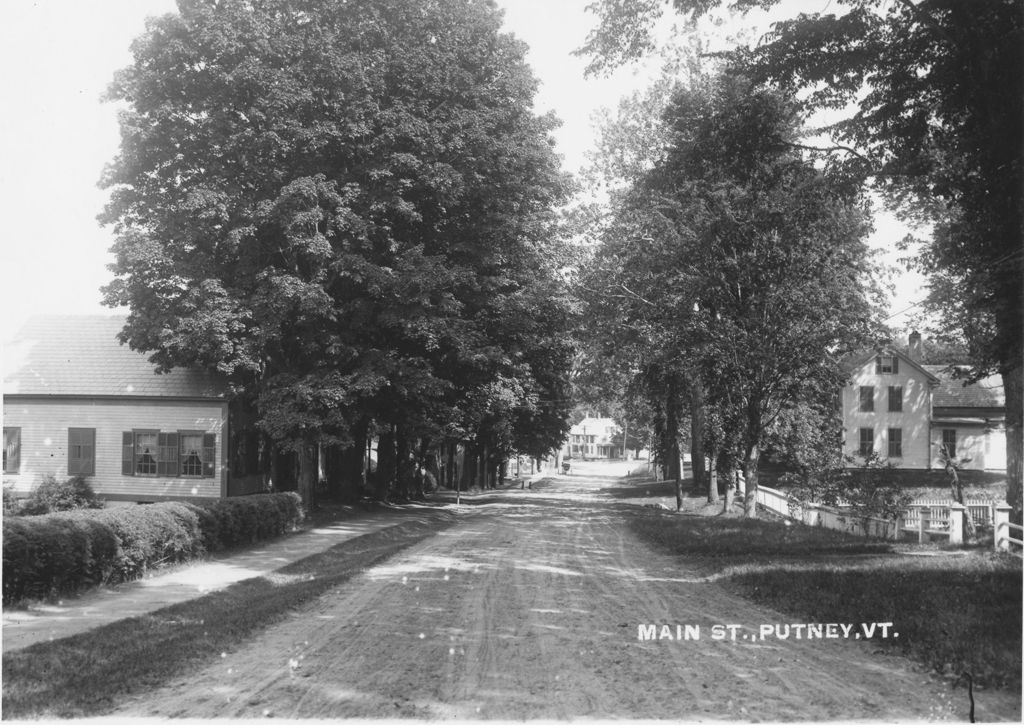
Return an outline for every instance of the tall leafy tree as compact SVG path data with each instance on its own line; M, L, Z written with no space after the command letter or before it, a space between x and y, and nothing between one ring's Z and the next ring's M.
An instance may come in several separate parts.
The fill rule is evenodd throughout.
M918 255L916 265L930 276L930 288L924 304L939 315L941 331L966 340L971 355L973 379L996 372L1003 378L1007 407L1008 500L1020 516L1024 450L1024 259L1021 248L1024 226L1021 198L1024 176L1024 6L1017 0L838 0L824 12L802 14L778 23L758 47L739 50L732 59L746 74L802 92L806 110L848 111L829 129L835 142L823 152L854 181L870 179L902 214L931 224L933 231ZM694 18L724 4L736 9L785 7L777 0L670 0L603 0L595 5L600 21L584 51L594 54L595 72L634 58L652 48L651 27L667 7Z
M356 0L339 4L322 0L179 0L179 12L153 20L133 46L134 63L116 75L108 96L121 103L122 148L103 176L112 197L100 220L115 227L115 278L105 289L107 303L131 309L122 338L164 369L186 364L216 367L255 402L260 424L280 445L299 452L301 494L312 501L315 446L351 444L353 425L372 417L386 427L409 422L440 427L465 398L477 395L458 374L467 366L504 356L487 312L530 286L530 271L541 257L551 209L568 191L549 137L556 120L531 112L536 82L524 61L524 45L500 31L500 15L493 5L462 0ZM501 372L492 369L472 384L493 385Z
M742 466L747 478L747 514L754 516L758 454L768 429L783 409L843 384L837 356L865 341L873 315L868 300L869 269L864 238L869 229L864 203L857 190L816 166L793 144L801 131L797 106L787 96L736 77L717 74L679 89L665 114L670 139L661 159L635 182L623 205L633 233L619 236L601 254L611 265L606 295L627 300L626 306L651 332L647 339L671 365L663 374L688 376L713 414L704 429L717 467L732 480L733 471Z

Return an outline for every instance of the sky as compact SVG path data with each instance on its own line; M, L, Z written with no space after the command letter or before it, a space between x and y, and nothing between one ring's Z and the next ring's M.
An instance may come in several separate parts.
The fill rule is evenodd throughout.
M0 193L4 203L6 236L0 255L3 274L0 284L0 341L10 340L32 314L92 314L113 312L102 306L99 288L110 280L112 233L96 221L107 194L97 186L104 165L116 155L119 137L115 106L100 100L116 69L130 64L130 42L144 30L145 17L175 11L175 0L5 0L0 18L0 93L5 109L0 128ZM576 171L586 162L586 153L594 138L592 115L601 107L614 108L619 98L647 82L642 71L626 67L609 78L584 79L585 60L570 53L582 45L595 20L584 8L592 0L497 0L505 12L506 28L530 45L528 60L542 83L534 103L538 113L553 109L564 123L555 136L567 170ZM921 297L920 278L900 277L891 312L907 307ZM888 248L905 233L890 217L880 221L872 244ZM787 0L786 12L825 10L830 0Z

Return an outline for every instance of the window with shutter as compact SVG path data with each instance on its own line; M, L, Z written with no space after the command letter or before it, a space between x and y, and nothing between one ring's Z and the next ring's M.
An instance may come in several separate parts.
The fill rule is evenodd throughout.
M158 434L158 460L157 467L158 475L163 476L177 476L179 472L178 463L178 433L164 433L162 432Z
M134 431L134 475L154 476L158 473L159 439L159 431Z
M68 476L88 476L95 474L95 428L68 428Z
M182 476L203 477L203 433L193 431L180 431L179 435L180 447L180 472Z
M3 427L3 473L18 473L20 469L20 461L21 431L20 427Z
M859 432L859 454L866 457L871 455L874 450L874 430L871 428L861 428Z
M956 429L942 429L942 444L944 449L949 457L952 458L956 458L957 440L957 433Z
M203 434L203 476L212 478L215 474L216 448L216 434Z
M888 456L894 458L902 457L902 428L890 428L888 431Z
M874 412L874 386L860 386L860 412Z
M899 361L897 356L893 355L881 355L876 357L876 374L895 374L899 372Z
M888 393L888 410L891 412L902 412L903 408L903 386L889 386Z
M122 433L122 475L134 475L134 432L127 431Z

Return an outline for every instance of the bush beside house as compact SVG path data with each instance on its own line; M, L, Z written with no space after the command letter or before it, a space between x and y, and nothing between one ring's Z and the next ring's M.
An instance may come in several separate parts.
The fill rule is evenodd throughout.
M196 558L208 552L278 536L295 527L304 516L298 494L289 492L220 500L208 503L165 502L141 506L97 510L85 509L35 516L5 517L3 523L3 604L8 605L28 599L39 599L69 594L102 584L126 581L143 576L147 569Z

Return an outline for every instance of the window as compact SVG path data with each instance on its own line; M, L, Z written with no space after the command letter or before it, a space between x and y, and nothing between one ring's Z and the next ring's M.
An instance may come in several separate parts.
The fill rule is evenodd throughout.
M956 454L957 441L956 430L954 429L942 429L942 447L950 458L955 458Z
M891 458L895 458L902 457L902 428L888 428L888 456Z
M95 474L95 428L68 428L68 476L88 476Z
M876 357L876 374L895 374L899 372L899 361L897 356L893 355L880 355Z
M872 428L861 428L859 432L859 454L866 457L871 455L874 450L874 432Z
M874 386L860 386L860 412L874 412Z
M888 391L888 408L889 412L902 412L903 408L903 386L889 386Z
M199 477L214 477L215 468L216 435L195 431L162 432L153 430L138 430L123 432L122 474L138 476Z
M3 453L2 455L3 473L18 473L20 468L21 431L20 427L3 427Z
M180 442L179 447L180 475L185 476L199 477L203 476L203 434L194 432L181 432L178 437Z

